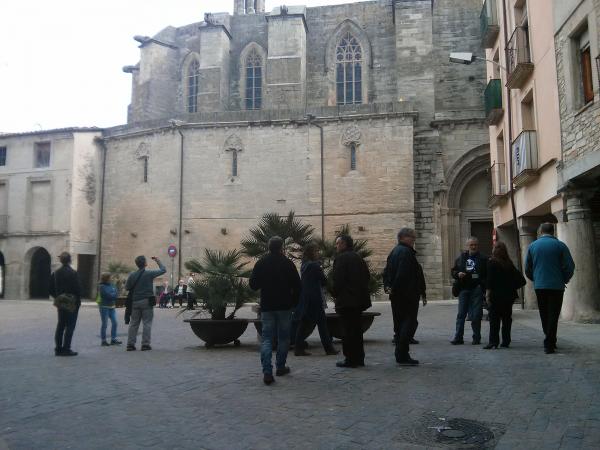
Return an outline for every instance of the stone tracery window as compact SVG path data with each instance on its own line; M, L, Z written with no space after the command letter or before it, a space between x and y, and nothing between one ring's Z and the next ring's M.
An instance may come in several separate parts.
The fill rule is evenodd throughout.
M263 59L254 48L248 55L245 62L245 83L245 108L248 110L252 110L261 109L262 103L262 73Z
M186 73L187 81L187 99L186 104L188 113L193 113L197 112L197 102L198 98L199 84L200 68L198 60L194 59L190 64L187 70L187 75Z
M224 146L224 151L231 153L232 157L231 162L231 174L232 180L238 177L238 157L239 153L243 150L243 145L241 140L238 136L234 134L229 136L226 140Z
M357 39L348 31L339 42L336 48L336 102L338 105L353 104L358 104L362 103L362 72L363 54L361 46Z

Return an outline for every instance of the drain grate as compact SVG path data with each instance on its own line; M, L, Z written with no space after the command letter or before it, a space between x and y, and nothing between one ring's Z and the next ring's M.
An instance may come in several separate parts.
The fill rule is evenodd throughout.
M462 418L445 418L430 414L426 414L411 427L396 436L395 440L421 445L460 449L478 449L493 448L502 434L507 430L503 424L490 424Z

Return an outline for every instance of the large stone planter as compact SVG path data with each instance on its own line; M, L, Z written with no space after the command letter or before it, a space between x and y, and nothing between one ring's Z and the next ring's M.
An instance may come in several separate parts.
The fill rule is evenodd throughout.
M227 344L233 342L235 346L239 346L240 342L238 338L244 333L248 325L248 321L244 319L214 320L210 319L187 319L183 321L189 323L193 331L199 338L205 342L205 347L209 348L214 346Z
M298 321L292 321L290 333L290 345L293 347L295 343L296 334L298 325ZM262 324L261 319L249 319L249 322L253 322L257 332L262 337ZM303 330L303 340L306 340L312 333L315 328L315 324ZM277 336L274 336L274 343L276 347Z
M327 320L327 324L329 332L331 336L338 339L342 339L343 335L339 314L335 313L326 313ZM362 332L365 333L371 326L373 322L375 317L382 314L378 312L368 312L366 311L361 314L361 324Z

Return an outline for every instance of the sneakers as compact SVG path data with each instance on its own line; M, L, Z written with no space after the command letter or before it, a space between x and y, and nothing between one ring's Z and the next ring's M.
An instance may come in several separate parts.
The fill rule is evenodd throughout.
M272 384L275 380L272 374L269 374L265 373L263 377L263 381L265 385L268 385Z
M116 339L112 339L110 345L121 345L122 343L123 342Z
M458 339L456 338L449 342L453 345L462 345L464 344L464 340L462 339Z
M101 346L109 346L109 343L106 341L102 341L101 344Z
M147 351L152 350L151 346L149 345L142 345L141 350L142 351Z
M285 367L279 368L276 369L276 375L279 376L283 376L290 373L290 368L286 366Z
M407 356L403 358L396 361L400 365L412 365L410 366L418 365L419 363L419 361L411 358L410 356Z
M135 345L127 345L126 350L127 351L135 351L136 349Z

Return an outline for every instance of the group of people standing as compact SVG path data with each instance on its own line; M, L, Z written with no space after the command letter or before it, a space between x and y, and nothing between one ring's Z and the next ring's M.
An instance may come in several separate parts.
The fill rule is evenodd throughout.
M277 340L275 376L283 376L291 372L286 364L290 342L294 338L296 356L310 356L304 346L304 330L311 326L317 326L326 355L338 355L327 327L325 311L325 291L327 280L321 266L318 247L312 243L305 247L299 276L295 264L284 255L284 240L276 236L268 241L269 253L255 264L249 282L251 289L260 290L260 306L262 327L261 360L264 384L274 383L272 360L273 340ZM467 248L456 260L451 272L454 279L453 293L458 297L458 308L453 345L463 345L465 321L470 318L473 335L472 345L481 345L481 325L484 302L489 310L490 329L487 349L511 346L512 306L526 280L509 257L506 245L499 241L494 243L491 258L481 254L477 238L471 237L467 242ZM416 365L420 362L408 353L418 325L417 317L420 303L427 305L425 279L422 266L418 263L415 250L416 232L410 228L402 228L397 235L397 244L389 254L383 274L383 284L391 302L394 326L395 360L402 365ZM333 264L330 287L342 329L342 346L344 359L336 363L337 367L354 368L365 366L361 313L371 307L369 266L354 249L353 238L348 235L339 235L335 242L337 254ZM565 286L573 275L575 266L568 247L554 236L554 224L545 223L540 226L539 237L528 249L525 264L525 274L534 284L544 335L545 353L555 353L557 328ZM151 332L154 307L156 303L153 280L167 271L158 258L152 257L158 266L157 270L148 270L145 256L138 256L135 260L138 270L129 275L125 287L130 292L124 322L129 323L127 351L135 351L139 325L143 324L141 350L151 350ZM61 268L51 275L50 292L53 297L66 293L76 297L75 311L58 310L58 322L55 335L55 355L60 356L75 356L71 343L81 301L81 290L77 273L70 267L71 256L65 252L60 255ZM108 274L103 274L99 287L99 304L101 319L101 342L103 346L118 345L115 306L117 291ZM290 336L293 310L299 324L295 336ZM107 322L112 322L110 344L106 337ZM183 294L186 290L182 288L175 295Z

